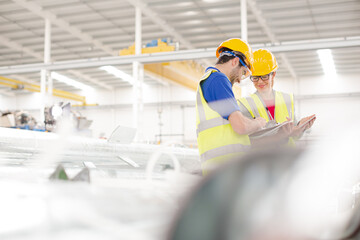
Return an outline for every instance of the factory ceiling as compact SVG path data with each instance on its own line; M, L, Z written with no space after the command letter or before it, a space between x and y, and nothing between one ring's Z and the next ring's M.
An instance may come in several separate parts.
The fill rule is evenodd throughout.
M223 40L234 37L241 37L241 9L239 0L186 0L182 1L168 0L57 0L0 0L0 68L16 65L43 63L45 19L51 19L51 62L70 60L118 56L120 50L131 46L135 40L135 7L142 9L142 44L148 43L159 38L165 38L177 45L179 50L214 48ZM248 42L255 45L334 39L343 40L360 38L360 0L247 0ZM279 53L276 56L280 64L277 77L293 79L308 76L316 76L324 74L316 50L300 51ZM121 80L96 67L62 70L59 73L101 90L122 87L130 87L129 83ZM332 51L337 72L341 74L360 73L360 45L346 48L337 48ZM40 83L40 72L11 74L4 77L36 83ZM77 89L54 80L54 88L71 91ZM145 84L161 84L160 80L146 75ZM118 66L123 72L132 73L131 64ZM214 63L215 57L207 59L206 63Z

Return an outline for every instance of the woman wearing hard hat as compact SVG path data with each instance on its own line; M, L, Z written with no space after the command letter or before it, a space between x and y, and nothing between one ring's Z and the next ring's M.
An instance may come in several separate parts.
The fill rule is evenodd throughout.
M257 91L249 97L237 99L243 114L249 117L263 117L267 122L280 123L291 120L294 120L294 101L293 94L289 94L274 90L273 88L274 80L278 66L276 59L270 51L265 49L259 49L253 53L252 75L250 77ZM294 126L290 134L289 145L294 145L294 138L299 138L306 129L310 128L316 119L315 115L311 115L300 120L297 125ZM245 108L248 111L244 111Z

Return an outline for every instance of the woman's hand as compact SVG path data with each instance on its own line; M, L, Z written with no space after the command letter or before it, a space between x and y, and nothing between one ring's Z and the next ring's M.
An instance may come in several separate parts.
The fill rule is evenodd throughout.
M287 122L291 122L287 124L286 124L280 128L277 134L278 137L286 138L290 137L292 133L294 128L294 123L290 120L292 119L287 118Z
M315 114L312 115L307 117L302 118L297 125L297 126L294 127L292 132L291 135L292 137L296 137L298 138L302 136L303 132L310 128L312 128L311 127L316 119ZM314 119L313 119L304 125L303 124L310 119L313 118L314 116Z

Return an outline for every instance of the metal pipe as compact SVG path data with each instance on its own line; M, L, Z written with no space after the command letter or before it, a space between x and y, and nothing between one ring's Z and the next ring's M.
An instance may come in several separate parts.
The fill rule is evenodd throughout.
M208 58L215 58L215 54L216 48L204 48L206 49L185 50L169 52L164 52L147 54L135 55L108 57L88 59L81 59L55 62L47 64L40 63L34 64L14 65L12 66L0 67L0 75L41 71L41 69L54 70L85 68L96 67L107 65L122 65L131 64L135 61L142 63L150 63L189 60ZM330 48L337 48L356 47L360 46L360 37L353 37L351 38L340 38L320 40L312 40L292 42L287 42L256 44L252 45L253 50L266 47L269 50L274 53L288 52L312 50Z

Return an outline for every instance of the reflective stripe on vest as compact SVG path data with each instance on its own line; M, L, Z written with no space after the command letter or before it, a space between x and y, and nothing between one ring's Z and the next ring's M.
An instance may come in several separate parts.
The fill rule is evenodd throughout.
M287 121L286 116L294 120L294 103L292 94L283 93L278 91L274 91L275 101L275 122L281 123ZM269 114L266 109L266 105L258 92L256 92L247 98L242 98L241 101L243 103L247 101L248 105L244 104L252 115L263 117L267 121L271 120ZM295 145L293 139L289 137L289 145Z
M219 117L218 118L214 118L209 120L205 120L205 121L199 123L196 131L198 136L199 133L208 129L218 126L222 125L229 124L229 121L224 119L225 118Z
M290 117L293 121L294 120L293 111L293 105L292 96L290 94L282 93L282 95L286 105L286 107L288 111L289 119Z
M199 118L200 122L207 120L206 119L205 111L201 101L201 98L200 93L201 92L197 91L196 101L197 101L198 110Z
M278 91L274 91L275 99L275 121L279 123L281 123L285 121L287 121L286 116L292 119L294 119L293 105L293 99L292 95L285 93L280 92ZM250 98L255 102L256 108L253 109L253 106L251 106L252 110L257 110L261 117L262 117L268 121L270 120L270 118L269 114L266 110L266 105L262 99L258 92L252 94ZM285 108L282 107L285 105Z
M293 112L293 99L292 95L285 93L284 93L277 91L274 90L275 100L275 106L278 106L284 102L286 106L286 108L289 118L294 119ZM255 94L261 102L264 108L265 108L266 105L260 95L259 92L255 92ZM276 122L282 122L282 120L280 119L276 119L276 115L275 113L275 118ZM268 117L269 120L270 118L269 114L266 110L266 114ZM275 110L276 112L276 107Z
M204 98L201 88L201 82L207 79L215 70L209 70L200 81L198 88L196 97L197 111L197 137L200 155L202 162L209 161L209 160L220 161L228 155L233 154L242 153L250 148L250 141L248 135L240 135L235 132L234 131L229 121L224 118L210 107Z
M250 111L248 110L252 108L249 105L249 104L245 98L241 98L236 100L238 101L237 102L240 108L240 110L243 115L247 115L247 112L249 112L252 118L255 118L255 116L252 111Z
M229 154L231 154L248 151L250 149L250 145L236 144L230 144L232 145L227 145L210 150L200 155L201 159L205 161L222 156Z
M255 102L253 98L250 97L246 98L246 99L250 106L252 110L255 117L260 117L260 114L257 107Z

